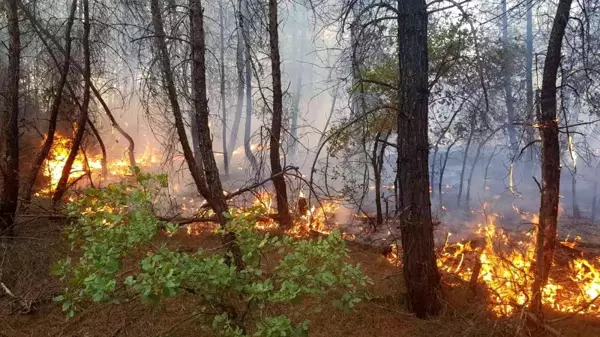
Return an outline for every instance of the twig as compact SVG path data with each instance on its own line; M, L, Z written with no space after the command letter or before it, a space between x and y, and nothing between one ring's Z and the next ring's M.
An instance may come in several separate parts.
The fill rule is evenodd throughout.
M524 311L528 319L535 324L544 329L551 334L557 337L562 337L562 335L559 331L545 323L541 320L534 314L528 311Z

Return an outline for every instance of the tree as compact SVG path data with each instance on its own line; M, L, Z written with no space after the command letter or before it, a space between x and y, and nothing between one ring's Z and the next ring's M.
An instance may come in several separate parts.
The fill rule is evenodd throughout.
M227 129L226 123L227 117L226 103L225 80L225 67L224 56L225 52L224 39L225 41L224 32L225 28L224 21L224 10L223 3L220 1L219 8L220 36L220 46L219 44L220 55L219 59L220 65L220 87L221 109L222 113L221 117L222 127L222 141L223 161L225 174L228 176L229 174L229 161L228 154L226 133Z
M546 284L553 261L557 235L557 223L561 170L557 110L557 88L556 83L558 71L561 60L561 51L562 43L569 17L572 0L560 0L557 9L549 39L544 66L540 99L541 110L539 118L539 127L542 143L541 163L542 171L541 200L536 241L536 269L535 278L532 288L532 307L537 313L541 313L541 290Z
M77 5L77 0L73 0L70 10L70 13L65 30L65 54L63 64L60 73L60 78L56 88L52 102L48 124L48 129L44 142L40 151L36 157L25 185L23 193L24 195L24 204L28 204L31 200L34 186L42 166L49 154L54 140L57 122L63 95L63 91L67 81L71 64L71 48L72 42L71 35L71 31L75 17Z
M198 191L206 200L215 213L219 223L224 227L227 221L225 215L227 208L217 167L212 148L212 142L209 125L209 119L208 102L206 96L205 54L203 10L200 0L190 0L190 7L189 11L192 58L191 68L193 107L198 129L198 146L201 151L201 156L203 172L199 166L190 146L187 137L181 109L175 84L163 23L161 6L158 0L152 0L150 6L157 50L164 86L172 111L175 121L175 126L185 159ZM228 231L223 240L232 254L236 266L241 270L244 266L241 251L235 240L235 234Z
M428 21L427 6L425 0L405 0L398 3L398 34L399 48L398 52L399 70L399 87L398 132L397 147L399 153L397 167L399 178L399 207L402 217L401 229L403 254L403 271L408 293L408 306L420 318L425 318L439 314L442 309L440 275L437 268L434 247L429 186L428 161L429 148L428 143L428 60L427 29Z
M8 21L9 47L8 45L9 56L7 100L7 111L2 115L5 135L5 153L6 161L3 170L3 192L0 201L0 235L7 234L12 236L18 200L19 180L19 93L21 45L18 12L17 0L8 0L5 2Z
M268 27L270 40L270 50L273 99L272 114L272 121L270 133L270 155L271 173L276 193L279 222L281 228L288 229L292 227L292 220L289 211L287 196L287 188L284 176L280 174L282 170L280 159L280 143L282 127L283 103L281 83L281 77L278 28L278 19L277 0L269 0L269 23Z
M91 67L90 44L90 32L91 28L89 12L89 0L83 0L83 10L84 20L83 25L84 29L82 42L84 62L83 81L84 79L83 97L82 108L77 123L77 130L75 134L70 152L66 160L59 180L55 191L52 197L53 204L57 204L62 198L68 187L68 182L71 171L85 134L86 125L88 121L89 108L91 85Z

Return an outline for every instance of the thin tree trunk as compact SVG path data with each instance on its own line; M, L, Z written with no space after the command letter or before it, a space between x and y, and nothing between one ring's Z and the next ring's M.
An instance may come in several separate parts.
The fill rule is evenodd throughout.
M101 150L101 180L106 180L107 176L108 176L107 159L107 154L105 145L98 130L92 122L93 121L88 121L88 123L96 139Z
M465 201L466 203L466 209L470 209L470 200L471 184L475 169L481 154L481 152L483 148L489 141L500 129L496 129L487 137L483 140L482 140L478 146L471 168L467 182L467 188Z
M223 2L221 1L219 8L220 32L220 92L222 115L221 114L222 130L222 142L223 162L225 174L227 176L229 176L229 165L226 134L227 128L226 122L227 118L226 100L225 95L226 95L225 88L225 66L224 55L225 51L224 40L224 13Z
M111 124L128 142L128 158L131 166L136 166L135 155L135 144L132 137L118 124L106 102L97 88L96 88L93 83L90 86L95 98L101 105ZM66 51L53 35L39 23L36 19L22 2L18 0L18 4L27 18L35 27L41 39L44 39L43 35L52 42L55 47L63 54L63 57L66 56ZM85 72L83 67L79 63L71 61L71 63L79 73L83 74Z
M391 132L387 132L382 138L380 132L377 132L371 158L371 162L374 170L375 190L376 216L376 227L380 227L383 223L384 219L384 214L381 203L382 197L381 187L382 183L382 176L383 166L386 144L387 141Z
M509 69L509 59L507 56L503 62L503 77L505 96L505 100L507 112L507 127L512 155L515 159L518 152L518 142L514 123L515 121L514 101L512 92L511 75ZM507 0L502 0L502 42L504 51L508 52L509 48L508 33L508 21Z
M260 168L251 148L251 133L252 111L253 107L252 102L252 64L249 31L248 25L244 23L243 18L240 25L244 36L245 48L245 74L246 96L246 110L244 136L244 149L245 155L249 162L253 171L256 175L260 175ZM247 19L249 15L248 0L245 0L245 16Z
M19 96L20 62L20 51L21 47L17 0L7 0L5 9L8 21L9 44L8 48L9 54L9 58L7 96L8 107L3 117L5 137L5 152L6 160L4 168L3 181L3 192L0 201L0 235L8 235L12 237L16 210L18 203L19 181Z
M237 81L237 99L234 119L228 144L229 144L229 149L228 156L231 160L233 152L236 148L243 106L244 96L244 53L245 49L244 44L244 38L242 30L242 0L238 0L238 8L236 14L237 36L236 57Z
M71 32L75 16L77 4L77 0L73 0L70 10L70 14L65 29L65 55L61 70L61 75L52 102L50 112L50 116L47 134L41 149L35 159L27 180L24 187L23 196L23 205L25 206L30 203L37 178L43 164L51 150L53 143L55 134L58 115L62 101L63 90L67 81L68 77L71 60L71 47L72 43L71 36Z
M72 168L74 162L78 153L85 134L86 125L88 121L91 80L91 67L90 44L90 33L89 0L83 0L83 37L82 41L83 47L84 64L83 77L84 82L82 110L77 121L77 129L70 152L67 158L55 191L52 198L53 205L56 205L62 198L68 187L68 181Z
M596 166L596 172L593 187L594 191L591 208L591 217L590 221L594 224L596 218L597 210L597 205L598 185L598 179L600 172L600 161Z
M526 103L527 123L526 128L527 144L531 143L534 139L534 130L533 126L534 122L533 77L533 34L532 5L529 5L527 10L526 39ZM529 171L533 174L534 160L534 148L532 144L527 150L527 159Z
M440 170L440 177L439 179L438 190L440 207L444 206L443 205L443 197L442 190L443 182L443 178L451 149L456 143L457 142L459 138L456 138L448 147L442 164Z
M470 127L470 131L465 148L465 152L463 158L460 176L459 187L457 198L457 207L460 208L461 204L461 200L464 182L464 175L466 168L467 161L471 143L475 132L475 114L471 115Z
M544 66L541 96L540 132L542 141L542 188L536 251L536 268L535 279L532 286L532 307L536 313L541 314L541 290L545 285L553 262L557 233L557 221L560 185L560 152L558 136L557 105L556 96L557 88L556 84L558 68L561 60L561 50L562 42L569 16L572 0L559 0L558 6L550 36Z
M435 183L435 160L436 160L439 148L439 145L447 132L451 126L455 118L462 109L467 100L463 100L463 101L455 111L451 117L447 125L442 129L434 147L434 153L431 160L432 161L431 165L430 174L430 182L432 189L432 198L436 194L434 193L435 189L434 187Z
M403 272L408 294L409 309L422 319L440 314L442 307L442 297L439 271L437 267L434 246L429 187L428 158L428 70L427 27L428 23L427 6L425 0L405 0L398 3L399 17L398 21L399 57L399 91L398 136L399 162L398 169L402 190L401 201L402 222L401 230L403 254ZM404 112L410 116L403 116Z
M280 159L280 143L282 128L282 121L283 109L281 79L278 25L278 17L277 0L269 0L269 23L270 51L272 79L273 102L272 113L273 113L270 134L270 153L271 175L276 177L272 178L276 194L279 223L281 228L286 229L292 228L292 222L289 210L287 196L287 188L284 175L280 175L282 169Z

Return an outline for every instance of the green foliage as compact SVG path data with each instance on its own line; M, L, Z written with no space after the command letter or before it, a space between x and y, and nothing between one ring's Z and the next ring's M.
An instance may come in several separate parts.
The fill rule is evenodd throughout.
M259 207L248 210L230 210L227 227L218 229L223 234L227 231L235 234L247 266L243 271L228 263L227 254L200 249L193 253L176 251L163 244L156 248L150 244L161 228L175 230L174 226L158 221L152 211L154 198L166 184L166 177L138 174L137 184L120 183L101 189L87 189L82 198L69 205L66 212L77 220L67 232L74 254L81 255L76 263L69 257L57 263L55 273L69 284L64 293L56 298L69 316L73 315L82 301L90 299L96 302L117 301L132 293L146 302L160 304L164 299L186 293L195 295L201 304L199 310L203 317L212 318L205 324L221 336L307 336L309 322L294 323L288 316L270 316L269 305L277 303L295 303L307 297L320 298L329 293L337 299L333 304L344 310L350 310L366 296L365 287L369 280L360 272L360 266L348 264L344 261L348 253L345 243L337 231L326 237L310 240L273 236L268 233L255 230L254 225L265 210ZM135 271L122 272L125 257L135 260L139 266ZM247 327L252 323L255 329Z

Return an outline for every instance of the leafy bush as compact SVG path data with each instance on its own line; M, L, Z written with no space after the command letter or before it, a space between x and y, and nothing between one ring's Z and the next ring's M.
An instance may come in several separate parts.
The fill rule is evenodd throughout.
M163 244L157 248L150 244L162 228L173 234L177 226L159 221L154 214L153 206L167 183L166 175L152 176L139 173L136 183L117 183L102 189L90 189L66 208L68 215L76 219L67 232L73 254L80 256L76 262L70 256L58 262L54 273L68 284L63 294L56 297L69 317L73 316L83 301L90 299L96 302L117 302L131 292L146 302L161 303L164 299L185 293L194 294L201 302L196 312L211 319L205 324L221 336L305 336L308 332L308 321L295 323L287 316L273 316L273 304L296 302L308 297L319 299L330 292L340 296L334 304L344 310L352 309L366 294L364 288L369 281L361 272L359 267L343 262L348 253L339 231L326 237L309 240L300 240L289 237L279 237L255 230L254 225L265 210L259 207L246 210L231 210L228 216L227 230L235 233L247 267L240 271L228 263L227 253L200 249L194 253L174 251ZM134 272L122 272L125 258L133 259L145 251L145 257L136 260L140 267ZM219 232L224 233L224 228L219 228Z

